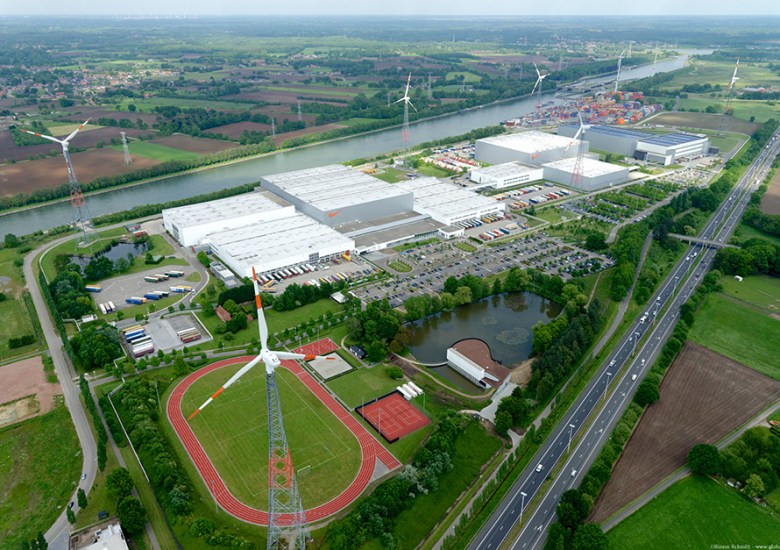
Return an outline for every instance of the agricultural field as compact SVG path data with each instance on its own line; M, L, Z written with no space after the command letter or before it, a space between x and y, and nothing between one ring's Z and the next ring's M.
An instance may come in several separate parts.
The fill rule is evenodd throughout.
M767 343L780 341L780 321L776 314L751 306L719 293L708 296L697 315L696 320L689 333L689 338L703 346L752 368L776 380L780 380L780 365L777 360L777 350Z
M763 213L773 215L780 215L780 171L777 171L769 184L767 189L762 198L760 205L760 209Z
M747 240L755 238L759 238L770 242L776 245L780 246L780 237L765 233L742 222L736 227L735 231L730 240L733 244L738 244Z
M67 504L81 471L82 459L76 434L67 409L60 401L52 411L46 414L0 430L0 538L4 548L20 548L22 542L34 538L39 531L46 531Z
M38 346L38 342L18 348L11 349L9 339L29 334L37 335L28 305L33 308L30 300L26 302L23 293L23 278L21 266L22 255L15 249L2 248L0 252L0 291L5 297L0 303L0 317L3 321L0 325L0 359L5 359L28 353Z
M0 428L49 412L61 401L61 389L54 376L53 382L49 382L44 367L41 356L35 356L12 363L0 366Z
M763 123L772 117L776 119L780 113L780 107L776 102L756 100L745 100L733 99L731 105L734 118L749 121L753 116L755 122ZM707 95L690 94L689 98L680 99L680 109L703 111L710 106L720 106L721 109L725 108L726 98L711 98ZM734 130L730 123L729 128Z
M267 509L267 497L268 485L266 463L268 453L265 372L261 367L248 372L238 384L230 388L208 408L191 421L191 426L201 444L233 495L246 504L261 509ZM277 369L277 378L288 442L292 451L302 500L307 508L322 504L340 494L355 477L361 462L361 455L356 438L348 430L294 375L285 369ZM187 391L182 402L183 411L186 415L200 405L241 366L232 365L207 374L195 382Z
M722 118L721 114L686 112L663 112L649 119L648 124L655 124L683 128L696 129L717 130L721 122ZM749 121L736 118L730 121L729 127L731 131L747 135L751 135L760 127L759 123Z
M130 141L128 144L129 151L134 160L138 157L144 157L153 161L162 162L184 160L191 160L197 158L197 154L185 151L157 143L145 141ZM123 149L121 145L115 145L110 147L121 153Z
M732 489L708 478L690 477L676 483L607 533L610 548L618 548L627 550L653 548L758 548L762 545L771 545L780 539L780 520L777 513L752 503Z
M671 473L685 465L688 453L693 445L700 443L714 444L780 397L780 383L714 352L688 342L667 372L660 388L660 400L646 410L613 470L612 475L595 504L591 514L592 521L602 522L647 491Z
M190 136L185 134L177 134L155 139L148 143L170 148L180 152L191 153L198 155L205 155L225 150L236 146L236 144L228 141Z
M732 277L728 276L722 277L719 282L723 287L722 292L739 300L769 311L780 312L780 280L776 278L765 275L755 275L744 278L741 282Z

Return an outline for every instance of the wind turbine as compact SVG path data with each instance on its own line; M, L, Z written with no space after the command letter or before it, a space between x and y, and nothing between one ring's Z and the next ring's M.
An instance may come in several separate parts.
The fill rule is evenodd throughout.
M728 91L727 100L722 118L721 119L716 134L719 135L725 134L728 130L730 121L729 121L731 110L731 103L733 98L734 86L739 77L737 77L738 66L739 64L739 60L738 58L730 82Z
M410 137L409 118L409 105L417 112L417 110L411 102L409 95L411 73L409 73L405 90L404 96L394 103L404 102L404 113L402 131L402 140L405 146L407 145Z
M69 150L69 141L88 123L88 119L69 135L65 139L61 139L31 131L20 129L23 132L60 144L62 148L64 158L66 163L70 190L70 201L73 208L73 225L82 231L84 238L84 243L88 243L92 235L93 231L91 220L82 191L75 175Z
M614 89L614 90L615 95L618 91L622 61L623 58L625 53L625 50L622 51L618 58L616 78Z
M188 417L188 421L192 419L228 388L259 363L265 363L268 413L269 451L269 511L267 549L285 548L294 549L304 549L306 540L309 536L309 529L299 492L284 428L275 370L283 360L302 360L309 361L317 358L331 360L335 358L277 351L273 351L268 348L268 329L261 302L259 285L254 266L252 271L261 348L258 356L244 366Z
M577 112L580 126L578 130L573 138L572 142L566 148L567 151L573 143L579 139L579 142L574 167L572 174L572 179L571 186L578 189L582 184L584 168L585 139L584 141L585 132L592 126L584 124L581 114L578 108Z
M537 79L535 84L532 90L531 97L538 88L538 95L537 93L538 99L537 108L541 107L541 103L542 83L544 79L548 76L548 74L542 75L539 70L537 65L534 63L534 67L537 74Z

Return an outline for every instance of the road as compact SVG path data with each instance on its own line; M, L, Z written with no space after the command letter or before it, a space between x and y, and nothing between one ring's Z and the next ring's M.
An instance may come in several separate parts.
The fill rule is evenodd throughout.
M75 427L82 453L84 479L80 479L70 499L74 502L73 511L78 511L76 493L78 488L82 488L88 494L94 482L97 470L96 445L85 410L80 401L78 384L73 381L75 375L66 359L61 340L57 335L45 301L37 284L38 265L33 265L34 258L42 251L74 237L70 235L53 243L48 243L27 254L24 261L23 270L27 286L31 294L54 365L56 374L62 387L65 404L69 411ZM66 518L64 506L63 511L49 530L45 534L50 550L66 550L69 546L70 525Z
M648 304L645 312L635 321L562 419L496 510L468 547L474 550L487 550L506 546L513 549L538 548L543 545L547 528L554 520L557 503L563 492L574 487L581 480L630 402L635 388L650 368L672 330L680 307L693 292L699 281L709 270L716 251L694 242L676 265ZM701 238L726 243L750 199L750 193L755 190L769 169L780 148L779 130L768 147L760 153L700 233ZM514 526L522 521L524 513L527 520L519 534L512 533ZM542 492L542 485L549 478L550 482ZM524 508L533 501L531 512Z

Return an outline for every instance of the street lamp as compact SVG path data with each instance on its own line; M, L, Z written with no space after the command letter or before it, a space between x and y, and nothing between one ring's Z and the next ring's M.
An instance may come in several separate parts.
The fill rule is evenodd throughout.
M634 334L634 347L632 351L632 353L635 352L636 348L637 347L640 334L637 330Z
M523 513L524 509L524 502L527 495L526 493L521 491L521 507L520 520L522 520Z
M609 384L609 380L612 374L611 372L606 372L606 381L604 393L604 396L606 396L607 389Z
M572 434L573 430L575 427L575 425L570 423L569 426L569 441L567 447L567 453L569 452L572 438Z

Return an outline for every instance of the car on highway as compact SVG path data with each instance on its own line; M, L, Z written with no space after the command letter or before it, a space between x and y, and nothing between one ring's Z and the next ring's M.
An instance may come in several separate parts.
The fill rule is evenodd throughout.
M539 463L536 468L536 472L540 472L544 469L543 464Z

